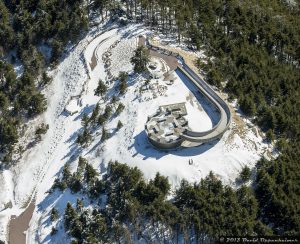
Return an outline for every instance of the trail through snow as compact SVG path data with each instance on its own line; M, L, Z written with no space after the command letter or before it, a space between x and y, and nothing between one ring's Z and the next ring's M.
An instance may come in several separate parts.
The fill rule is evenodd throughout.
M80 148L75 142L78 134L82 131L81 119L84 113L90 114L98 101L103 109L106 103L93 94L99 79L107 80L108 76L101 56L114 44L117 45L111 50L111 74L116 77L120 71L132 72L132 66L129 60L137 46L137 39L138 35L150 32L140 25L130 25L117 29L112 26L100 27L92 31L82 40L72 50L52 73L54 80L45 93L49 102L47 112L43 115L43 119L50 127L42 142L26 153L20 163L10 171L4 171L0 176L0 182L5 186L5 190L0 192L0 205L11 201L12 208L8 208L0 212L0 240L5 238L8 220L10 215L19 215L25 205L35 194L36 200L36 208L33 214L27 236L27 243L68 243L61 229L54 239L50 239L51 226L49 219L49 213L54 205L62 216L67 201L75 202L77 196L67 191L62 194L55 193L49 195L47 192L62 169L65 163L70 163L71 169L76 169L78 155L86 157L101 173L105 172L109 160L117 160L130 165L139 167L148 179L154 176L158 171L162 174L168 176L174 189L184 177L191 182L197 181L208 174L210 170L214 171L224 182L229 183L234 180L243 165L253 166L260 154L267 147L262 142L262 138L256 136L249 130L246 139L242 139L236 134L231 144L225 143L231 132L227 131L221 140L196 148L164 152L158 151L149 145L144 132L144 124L148 115L154 112L159 105L177 102L186 102L189 113L188 118L199 123L190 124L194 127L208 129L212 127L217 115L210 109L208 104L204 101L199 104L191 92L192 88L175 73L175 84L168 86L161 79L151 83L153 90L141 93L140 89L145 80L140 76L130 76L128 84L128 92L120 98L126 108L119 117L114 117L108 122L107 127L112 136L106 143L100 144L101 133L97 130L93 135L93 142L87 149ZM64 110L72 98L76 99L79 110L76 114L69 116ZM124 126L120 131L116 131L116 126L119 119L123 122ZM115 84L111 84L108 94L113 94ZM195 165L187 164L190 157L194 159Z
M84 50L91 40L105 29L100 27L98 30L92 32L75 46L68 54L57 68L51 74L54 78L52 83L44 93L48 101L48 108L45 114L42 116L45 123L49 124L49 130L41 142L25 153L19 163L10 170L5 171L1 173L0 178L4 190L1 190L0 201L4 210L0 212L0 239L6 239L7 224L10 215L19 215L30 201L37 193L37 202L43 198L45 193L51 186L55 176L64 163L62 160L64 151L60 145L66 143L62 138L69 137L68 132L72 133L66 125L69 123L69 119L64 112L64 108L68 103L72 96L79 95L85 82L88 78L87 73L86 66L84 62ZM9 202L12 206L4 209L4 205Z

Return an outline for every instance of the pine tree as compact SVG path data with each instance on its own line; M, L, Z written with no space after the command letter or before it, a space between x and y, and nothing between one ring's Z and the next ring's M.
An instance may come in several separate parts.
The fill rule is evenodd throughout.
M85 168L87 163L88 163L87 159L86 159L81 156L79 156L77 171L77 172L80 176L83 172Z
M272 143L270 142L274 141L275 137L274 133L272 129L269 129L266 133L266 138L269 143Z
M102 132L101 141L103 142L109 138L109 135L106 129L104 127L102 128Z
M97 171L88 163L86 165L85 171L85 175L84 177L87 184L88 184L95 181L95 180L98 175Z
M88 127L90 119L86 113L84 113L82 117L81 122L82 126L87 127Z
M90 118L90 120L93 125L95 124L100 112L100 107L99 103L97 103Z
M256 111L255 104L251 98L250 99L247 95L247 97L241 100L240 103L241 108L244 113L249 116L253 116L254 115Z
M149 50L142 46L141 46L137 48L134 55L131 59L131 62L134 66L134 72L138 73L142 73L146 71L147 71L147 64L148 64L150 60L149 55Z
M117 97L114 95L113 95L111 100L111 104L114 105L117 101Z
M29 117L33 117L45 111L47 107L47 102L43 94L39 93L32 95L29 101L28 106L28 113Z
M127 88L127 84L128 74L125 72L120 72L119 77L119 90L121 94L124 94L126 92Z
M155 177L153 182L154 186L155 186L160 189L164 197L169 193L171 187L167 177L161 176L158 172Z
M38 135L46 134L49 128L49 124L46 124L42 123L36 130L35 134Z
M124 94L125 93L127 89L127 85L126 81L120 81L119 88L120 94Z
M95 93L93 93L97 96L103 96L105 95L107 91L107 87L105 83L100 79L98 82L98 85L96 89L95 88Z
M105 219L99 214L97 214L93 219L93 220L91 224L91 230L95 235L95 239L96 237L99 241L107 231L107 226L105 222Z
M70 171L70 167L68 163L67 162L64 166L63 170L63 174L62 181L66 182L67 184L70 180L72 175Z
M79 241L82 237L83 231L83 226L81 222L78 218L77 218L72 221L72 225L70 227L70 233L73 237L79 239Z
M45 70L42 75L41 85L42 84L44 86L50 84L52 82L52 78L48 76L47 72Z
M100 115L98 118L97 123L99 125L103 125L107 120L107 119L104 115Z
M78 134L78 136L76 142L82 146L88 146L89 144L92 140L92 136L90 132L87 128L84 128L83 132L82 134Z
M119 104L116 110L116 115L120 115L124 109L125 108L124 104L120 103Z
M71 180L69 184L69 187L72 193L76 193L81 191L82 187L82 185L80 179L76 177L78 176L74 175L76 174L74 173Z
M51 220L52 222L57 220L59 216L59 214L56 208L52 208L51 213Z
M119 130L123 127L123 123L119 120L117 126L118 131Z
M112 107L109 105L107 105L104 112L103 116L106 120L109 119L110 115L111 117L112 111Z
M248 166L244 166L246 167L243 167L242 172L241 170L240 176L242 180L242 181L246 182L250 180L251 175L251 171L249 167Z
M92 185L89 186L89 196L94 199L99 197L101 193L102 194L105 193L105 184L102 180L96 179L95 179Z
M58 231L55 227L52 227L50 235L52 236L56 234Z
M53 190L57 188L61 191L64 191L68 186L66 182L64 181L60 181L59 179L55 179L52 187Z
M83 208L83 204L82 199L81 201L78 197L76 203L76 208L77 212L82 212Z
M18 133L16 124L14 120L10 119L8 119L0 118L0 152L4 152L6 151L18 141Z
M65 210L64 219L64 225L67 230L69 230L69 229L73 223L78 217L77 213L76 212L72 206L70 202L68 202Z

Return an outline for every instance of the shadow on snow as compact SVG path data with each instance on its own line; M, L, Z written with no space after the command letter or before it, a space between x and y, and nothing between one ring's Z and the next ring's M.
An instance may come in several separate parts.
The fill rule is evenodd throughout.
M149 158L154 158L158 160L170 154L171 154L182 157L189 157L198 155L203 153L209 150L216 145L219 141L220 140L216 140L209 143L206 143L197 147L189 148L184 148L182 147L173 149L165 150L155 148L148 140L147 136L145 131L144 130L134 137L134 143L129 147L128 148L129 150L133 148L134 148L136 152L133 156L134 157L138 155L139 154L144 156L143 160L145 160Z

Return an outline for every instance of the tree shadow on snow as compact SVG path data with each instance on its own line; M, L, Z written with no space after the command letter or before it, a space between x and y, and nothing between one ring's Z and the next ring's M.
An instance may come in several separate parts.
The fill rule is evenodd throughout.
M96 105L94 104L90 105L86 105L79 113L75 118L74 121L81 120L84 115L84 114L88 115L93 112L93 108L94 109Z
M129 39L137 36L146 32L143 25L142 24L140 25L136 25L136 28L134 29L130 29L125 32L122 37L122 38L126 38ZM125 28L120 29L120 32L125 31L123 30L127 30L125 29L129 27L127 26L123 27ZM147 32L149 32L148 30Z
M70 202L75 208L77 198L81 198L82 200L82 196L78 193L73 195L69 189L64 190L63 192L56 189L52 192L48 194L47 195L36 207L38 212L42 213L42 215L45 215L45 209L50 210L47 217L44 217L41 223L40 224L40 229L49 227L50 226L55 226L59 231L63 230L63 218L60 218L54 225L50 218L51 213L50 209L55 208L59 211L59 216L63 216L67 203ZM63 241L56 238L62 238L60 237L62 236L58 235L51 236L51 234L49 234L39 243L49 243L49 241L53 241L53 243L65 243L60 241ZM87 206L87 200L83 201L85 206L86 204Z

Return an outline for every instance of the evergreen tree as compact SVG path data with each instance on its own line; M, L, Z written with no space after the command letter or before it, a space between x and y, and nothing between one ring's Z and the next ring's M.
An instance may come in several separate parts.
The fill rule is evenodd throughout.
M92 136L87 128L84 128L84 129L82 134L78 134L78 136L76 142L82 146L86 146L89 145L89 144L92 140Z
M248 166L244 166L246 167L243 167L242 172L241 170L240 176L242 180L242 181L246 182L250 180L251 175L251 171L249 167Z
M90 185L89 190L89 196L94 199L99 197L101 193L102 194L105 193L105 185L103 181L98 179L95 179L92 185Z
M51 220L52 222L57 220L59 216L59 214L56 208L52 208L51 213Z
M68 230L69 230L71 226L78 217L77 213L76 212L72 206L70 202L68 202L65 210L64 219L64 225L67 231Z
M94 235L96 239L100 240L106 232L107 230L107 228L105 220L100 214L97 214L93 219L93 220L91 224L91 230Z
M100 115L98 118L97 123L99 125L103 125L107 120L107 119L104 115Z
M86 183L88 184L95 181L95 180L98 175L97 171L88 163L86 165L84 178L85 178Z
M240 100L240 105L242 110L245 114L249 116L253 116L255 113L255 105L253 101L254 100L252 100L248 97L244 98L242 98L241 102Z
M123 123L119 120L117 126L118 131L119 130L123 127Z
M127 88L127 84L128 74L125 72L120 72L119 77L119 90L121 94L124 94L126 92Z
M43 94L39 93L32 95L28 103L28 115L31 117L33 117L45 111L47 107L47 103L45 98Z
M161 176L158 172L155 177L153 182L154 186L161 190L162 195L165 197L167 196L169 192L171 187L167 177Z
M56 234L58 231L55 227L52 227L50 235L52 236Z
M274 132L273 133L272 129L269 129L266 133L266 138L268 142L270 142L274 141L275 137Z
M99 103L97 103L90 118L90 120L93 125L95 124L100 112L100 107Z
M69 164L65 164L63 170L63 174L62 181L66 182L67 183L69 182L72 176L72 173L71 175Z
M50 84L52 82L52 78L48 76L47 72L45 70L42 74L42 77L41 84L45 86L46 85Z
M98 82L98 85L96 89L95 88L95 93L93 93L97 96L103 96L105 95L107 91L107 87L105 83L100 79Z
M212 68L208 73L207 76L207 80L210 84L214 85L219 88L223 87L222 86L221 82L222 82L221 74L220 73L216 68Z
M134 55L131 59L131 62L134 66L134 72L139 73L141 73L147 71L147 64L148 64L150 60L149 55L149 50L142 46L141 46L137 48Z
M82 117L81 122L82 126L86 127L84 128L88 127L90 119L86 113L84 113Z
M77 212L82 212L83 210L83 203L78 197L76 203L76 208Z
M73 237L78 239L80 240L82 239L83 227L82 223L81 222L78 218L75 218L72 222L71 226L70 227L70 233Z
M122 103L119 103L119 104L116 110L116 114L119 115L121 114L125 107Z
M109 138L109 135L106 129L104 127L102 128L102 132L101 141L103 142Z
M71 191L71 192L76 193L81 191L82 187L82 186L80 177L81 176L76 173L75 172L72 176L71 181L70 179L69 187Z
M52 187L52 189L56 189L57 187L60 191L64 191L68 186L66 182L64 181L60 181L59 179L55 179L54 183Z
M1 152L5 152L7 150L12 146L18 141L18 135L16 123L11 119L5 120L4 118L0 118L0 150Z
M112 107L109 105L107 105L104 112L103 116L105 119L105 120L109 119L110 115L111 117L112 111Z
M111 99L111 104L113 105L117 102L117 98L114 94Z
M77 176L80 180L81 179L87 163L88 163L87 159L86 159L81 156L79 156L77 171Z

